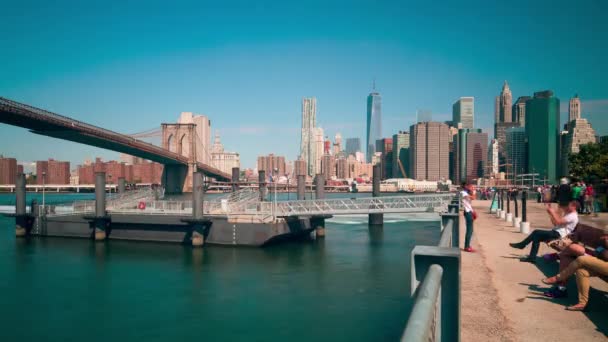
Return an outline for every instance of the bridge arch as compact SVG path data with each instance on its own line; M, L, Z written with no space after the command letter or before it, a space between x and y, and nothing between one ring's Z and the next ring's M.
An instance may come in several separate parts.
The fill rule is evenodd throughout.
M167 140L167 149L171 152L175 152L177 151L175 139L173 134L170 134Z
M190 150L190 134L184 133L181 137L180 141L179 139L180 154L186 157L190 158L191 151Z

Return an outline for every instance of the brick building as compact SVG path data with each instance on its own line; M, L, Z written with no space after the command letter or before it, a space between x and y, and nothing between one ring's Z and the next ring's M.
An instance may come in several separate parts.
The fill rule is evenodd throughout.
M18 170L16 158L6 158L0 157L0 184L15 184L17 174Z
M57 161L53 159L49 159L48 161L36 161L36 173L37 177L36 182L40 185L44 183L47 184L70 184L70 162L64 161ZM43 178L43 174L45 175Z

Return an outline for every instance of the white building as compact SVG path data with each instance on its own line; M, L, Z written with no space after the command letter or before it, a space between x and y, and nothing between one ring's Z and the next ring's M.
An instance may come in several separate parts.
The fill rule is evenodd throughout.
M316 154L316 146L315 142L316 134L315 130L316 126L316 98L302 98L302 120L301 137L300 158L307 162L307 171L309 176L313 175L317 172L315 168L316 166L316 155L320 156L323 154L321 149L321 154Z
M321 161L324 154L324 133L323 129L319 127L315 127L313 131L314 131L314 136L313 140L314 144L312 151L311 159L313 163L312 173L309 175L313 176L317 174L322 172L321 167ZM309 170L311 169L309 166Z
M224 148L220 141L219 132L216 132L213 146L212 147L211 154L212 166L220 170L225 173L231 174L232 168L236 167L240 167L240 157L238 153L234 152L228 152L224 151Z

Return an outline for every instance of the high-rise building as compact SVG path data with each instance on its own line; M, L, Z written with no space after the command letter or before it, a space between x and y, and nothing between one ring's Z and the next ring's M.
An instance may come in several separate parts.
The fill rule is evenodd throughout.
M535 92L533 98L526 102L526 134L528 141L527 146L528 172L534 173L538 173L541 179L546 179L551 183L556 183L559 175L560 167L559 149L560 143L560 103L559 99L553 96L553 92L549 90L545 91Z
M316 154L315 138L316 118L316 98L303 98L302 103L302 118L301 139L300 158L305 161L308 167L307 171L309 176L313 175L318 171L315 169L316 161L321 156Z
M410 132L400 131L397 134L393 135L393 145L392 154L393 158L392 167L392 178L407 178L409 175L409 158L410 136Z
M342 179L351 178L350 176L349 169L348 160L342 157L336 160L336 176L338 179Z
M465 128L461 128L456 136L454 147L456 156L454 164L455 168L455 182L459 183L483 177L487 158L487 146L488 144L487 133L482 133L481 129ZM483 155L478 154L482 151Z
M392 178L393 160L393 142L392 138L383 138L376 141L376 149L380 154L380 162L382 166L382 174L381 179Z
M270 154L266 156L258 156L257 161L257 165L258 171L265 171L267 176L282 176L286 174L286 170L285 157L281 156L277 156L273 154ZM274 169L278 169L277 173Z
M7 184L11 185L15 184L16 180L17 172L18 171L17 162L15 158L5 158L2 156L0 156L0 184Z
M456 150L456 142L459 130L457 127L452 126L451 120L448 125L447 121L446 123L449 127L448 143L449 147L449 179L456 183L456 159L457 155Z
M417 123L424 122L431 122L432 120L432 114L431 110L423 109L418 109L416 113L416 121Z
M525 110L526 102L532 97L528 96L520 96L512 107L512 122L516 122L520 127L525 127Z
M347 138L346 141L346 146L345 150L348 156L349 155L355 155L356 153L361 151L361 145L360 138Z
M505 133L507 129L514 127L519 127L519 124L515 122L499 122L495 124L495 138L498 144L499 168L499 172L506 172L506 159L505 155L506 137Z
M587 120L583 118L578 118L570 121L568 124L568 130L564 137L564 143L562 147L561 160L562 165L561 175L569 175L569 162L568 157L569 155L579 153L581 145L593 143L597 142L595 131ZM576 107L580 110L580 106ZM572 106L572 100L571 102L571 108Z
M381 95L377 92L374 91L368 95L367 100L367 120L366 143L366 157L368 162L371 162L372 157L375 151L375 141L382 138L381 106Z
M294 162L294 172L296 176L302 175L306 176L307 174L307 168L306 161L302 160L303 159L299 159Z
M195 124L196 126L195 130L196 160L205 164L211 164L211 123L207 116L203 115L196 115L191 112L182 112L177 122L179 124ZM190 155L190 151L185 151L190 148L188 144L184 143L182 146L182 155Z
M36 169L37 177L36 182L40 185L44 183L47 184L56 184L63 185L70 184L70 162L57 161L53 159L49 159L48 161L36 161Z
M462 97L453 104L453 116L452 125L458 128L474 128L474 97Z
M494 177L499 171L499 165L498 142L496 139L492 139L488 149L488 169L485 177Z
M503 85L502 90L500 95L496 97L495 104L495 122L512 122L512 95L507 82L506 79Z
M313 152L312 159L313 165L311 177L317 174L317 173L321 173L321 160L324 154L325 145L324 134L324 130L320 127L316 127L313 131ZM309 169L310 171L310 166Z
M321 172L324 176L326 181L336 177L336 163L333 155L328 154L324 154L321 160Z
M410 152L411 178L418 180L425 180L436 181L448 178L449 174L449 141L449 129L446 124L437 122L423 122L410 126Z
M340 133L335 134L335 138L333 146L333 154L335 155L339 154L342 150L342 137Z
M234 167L240 168L240 157L238 153L234 152L229 152L225 151L223 145L220 140L219 132L216 132L215 136L214 143L211 150L211 157L212 165L216 168L230 175Z
M569 104L569 117L568 122L581 118L581 103L578 94L577 94L572 98L570 99Z
M506 140L505 154L506 162L509 166L510 179L516 179L516 175L526 173L527 167L526 135L525 131L525 127L514 127L508 128L505 132Z

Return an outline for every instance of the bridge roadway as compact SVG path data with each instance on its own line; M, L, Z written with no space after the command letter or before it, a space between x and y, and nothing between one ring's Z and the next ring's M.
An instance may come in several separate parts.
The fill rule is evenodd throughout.
M8 99L0 97L0 122L28 129L33 133L80 143L124 153L156 162L166 165L188 165L188 158L182 155L128 136L57 114ZM226 181L230 180L230 175L203 163L198 163L197 168L207 176Z

